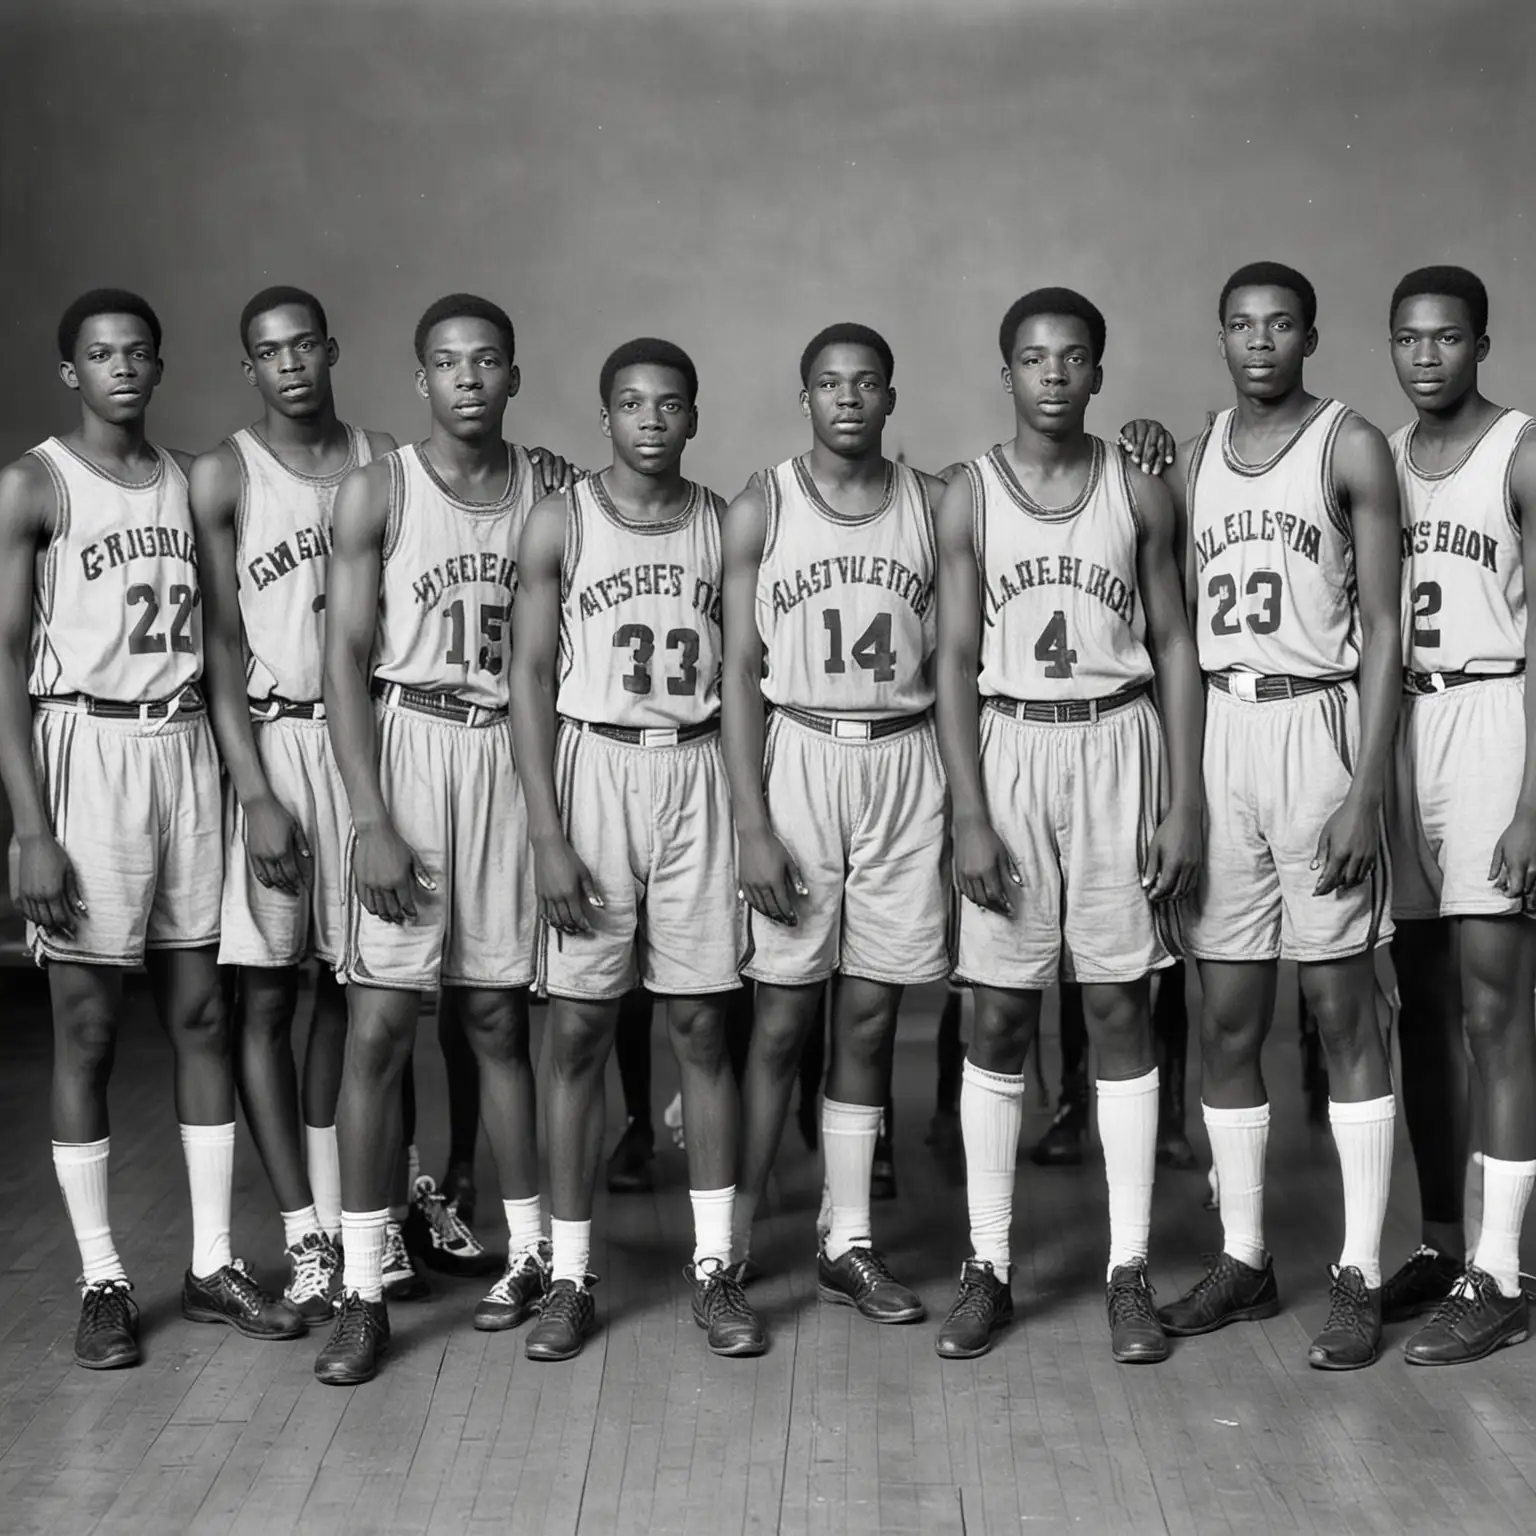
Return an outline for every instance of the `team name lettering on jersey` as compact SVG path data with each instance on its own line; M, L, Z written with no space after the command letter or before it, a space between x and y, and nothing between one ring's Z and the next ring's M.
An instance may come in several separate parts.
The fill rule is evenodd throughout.
M330 534L322 525L297 529L292 536L281 541L274 547L256 556L248 562L247 569L257 590L263 590L299 568L302 562L328 558L331 552Z
M1433 521L1418 521L1403 531L1402 553L1405 558L1417 553L1447 553L1467 559L1497 574L1498 540L1487 533L1445 520Z
M438 605L449 588L478 581L501 587L514 597L517 589L517 563L515 559L487 551L465 553L437 563L411 580L417 603L429 611Z
M1319 562L1322 532L1319 526L1292 512L1266 509L1246 509L1225 514L1219 526L1206 529L1195 538L1195 549L1200 569L1233 545L1246 542L1279 542L1315 564Z
M864 584L883 588L894 593L908 604L918 618L926 617L933 601L935 586L932 576L925 576L891 557L850 555L825 558L796 569L788 577L773 581L771 590L773 611L777 615L786 614L806 600L832 591L840 586Z
M1000 571L986 586L988 617L993 617L1009 602L1036 588L1051 586L1070 587L1100 601L1128 624L1134 623L1137 609L1136 590L1128 582L1097 562L1089 561L1086 581L1083 574L1084 559L1080 556L1060 554L1056 556L1042 555L1016 562L1011 571Z
M189 532L165 526L150 526L109 533L80 551L81 567L86 580L94 581L108 570L113 570L139 559L176 559L196 567L195 542Z
M689 587L692 610L718 624L721 616L721 592L718 585L702 577L690 577L682 565L668 562L648 562L619 568L583 585L576 596L582 621L598 617L627 603L655 597L682 598Z

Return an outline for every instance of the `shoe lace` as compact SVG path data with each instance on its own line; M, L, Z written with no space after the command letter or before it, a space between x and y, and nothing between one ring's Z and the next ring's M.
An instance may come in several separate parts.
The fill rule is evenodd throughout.
M1140 1269L1132 1268L1128 1274L1121 1274L1109 1283L1108 1308L1111 1327L1128 1322L1149 1320L1155 1316L1153 1308L1153 1289Z
M259 1305L271 1299L248 1271L244 1261L234 1257L223 1272L225 1285L243 1302L252 1306Z
M1190 1302L1204 1295L1227 1278L1229 1267L1225 1253L1213 1254L1207 1253L1200 1256L1207 1267L1206 1274L1192 1286L1185 1299Z
M893 1277L882 1254L870 1247L853 1247L848 1254L848 1262L863 1284L872 1285L882 1281L892 1281Z
M722 1265L717 1259L708 1270L699 1265L696 1272L703 1281L705 1308L711 1320L722 1316L742 1320L753 1320L756 1315L748 1302L741 1284L738 1268Z
M354 1350L365 1346L380 1333L379 1324L372 1310L356 1293L351 1293L343 1302L329 1347L333 1350Z
M513 1299L512 1290L517 1281L531 1274L542 1279L547 1275L548 1261L538 1249L527 1249L519 1254L510 1256L503 1274L491 1286L486 1298L510 1305Z
M457 1206L446 1201L428 1176L424 1175L417 1181L415 1194L418 1204L440 1246L455 1251L480 1252L481 1246L470 1229L457 1214Z
M1483 1287L1478 1276L1469 1268L1458 1280L1446 1297L1439 1303L1431 1317L1430 1326L1454 1328L1470 1313L1479 1309L1484 1303Z
M301 1242L288 1250L293 1267L293 1278L288 1289L291 1297L300 1300L328 1294L331 1277L335 1267L333 1252L328 1251L329 1245L311 1233Z
M1323 1332L1338 1331L1357 1333L1367 1330L1371 1321L1368 1295L1364 1286L1352 1284L1345 1279L1343 1272L1336 1272L1330 1291L1330 1308Z
M582 1302L587 1292L571 1282L554 1285L545 1295L541 1311L542 1318L547 1322L552 1321L572 1327L579 1325Z
M949 1315L951 1320L964 1317L985 1319L993 1309L991 1286L986 1283L988 1272L967 1264L963 1269L958 1293Z
M130 1328L137 1315L137 1308L130 1295L133 1286L124 1278L112 1278L82 1286L82 1309L89 1328L93 1330L105 1326Z

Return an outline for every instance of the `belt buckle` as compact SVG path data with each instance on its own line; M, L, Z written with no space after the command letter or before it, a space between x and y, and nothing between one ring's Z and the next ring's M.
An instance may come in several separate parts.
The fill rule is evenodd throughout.
M1093 701L1085 700L1070 700L1059 702L1056 707L1056 723L1091 723L1093 716Z
M679 739L678 727L667 728L640 728L640 745L647 747L660 747L677 746Z
M1229 688L1232 695L1241 701L1252 704L1258 702L1258 676L1248 673L1228 673Z
M1444 674L1440 670L1426 674L1431 692L1442 693L1447 691L1448 687Z
M866 721L841 718L835 718L832 722L832 736L836 739L866 741L870 740L870 723Z

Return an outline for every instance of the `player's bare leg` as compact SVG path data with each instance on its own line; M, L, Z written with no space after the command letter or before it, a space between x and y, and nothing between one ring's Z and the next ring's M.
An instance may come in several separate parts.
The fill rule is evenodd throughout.
M339 1240L341 1208L339 1154L335 1124L345 1052L347 1009L345 988L326 965L320 965L315 980L313 1009L303 1068L301 1095L308 1181L321 1231L334 1242Z
M437 1037L444 1061L448 1093L449 1145L445 1173L441 1190L444 1199L454 1205L458 1215L465 1224L473 1224L476 1200L474 1166L481 1119L482 1097L477 1056L468 1039L467 1033L456 1004L462 994L460 989L447 989L441 994L437 1018Z
M653 999L642 987L628 992L620 1004L614 1044L627 1118L627 1125L607 1162L607 1187L610 1193L649 1193L655 1188L651 1165L654 1159L654 1130L651 1097L651 1034Z

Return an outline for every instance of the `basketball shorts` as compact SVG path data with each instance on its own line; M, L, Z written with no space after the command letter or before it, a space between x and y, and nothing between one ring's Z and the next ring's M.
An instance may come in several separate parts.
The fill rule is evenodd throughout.
M1523 775L1525 754L1524 677L1495 677L1428 695L1407 695L1402 701L1389 790L1389 820L1393 858L1393 915L1400 921L1459 916L1499 916L1521 912L1523 903L1500 892L1488 878L1494 850L1514 816Z
M231 785L225 787L225 874L219 963L259 967L288 967L312 957L334 968L341 963L345 937L345 869L348 802L331 748L325 720L286 716L252 724L258 755L274 796L297 822L312 856L300 865L308 883L297 897L260 885L246 853L246 818Z
M510 728L505 717L483 727L460 724L399 706L376 704L381 790L393 825L436 887L429 892L413 882L415 920L391 925L367 911L359 899L353 862L356 834L349 835L345 868L347 884L347 942L342 976L347 981L375 987L422 991L445 987L508 988L526 986L532 981L535 909L524 795L515 771Z
M960 897L956 973L965 982L999 988L1040 991L1061 980L1103 984L1135 981L1174 960L1176 912L1151 905L1141 884L1144 859L1167 802L1162 727L1151 701L1142 697L1091 722L1057 724L1018 719L995 708L981 708L979 772L993 828L1018 867L1022 885L1008 888L1011 914L994 913Z
M106 718L84 712L73 704L38 701L34 707L33 756L50 826L74 868L86 914L78 914L72 940L28 926L27 942L37 960L117 966L138 965L148 949L189 949L217 944L223 867L219 765L207 717L202 713L150 720Z
M1350 789L1359 740L1358 693L1352 682L1274 702L1246 702L1213 686L1207 689L1203 766L1206 818L1205 868L1186 922L1187 951L1198 959L1242 963L1286 958L1311 963L1345 958L1370 950L1391 937L1390 861L1382 817L1375 866L1360 886L1315 896L1320 870L1314 867L1320 834Z
M564 722L557 738L555 765L558 798L567 837L591 876L604 906L584 909L592 933L566 936L539 924L539 990L553 996L598 1001L617 1000L641 982L652 994L680 996L729 992L739 987L740 921L737 905L730 798L718 731L680 744L653 746L624 743Z
M948 974L947 788L931 721L871 741L831 737L776 711L769 724L765 746L764 789L771 826L800 872L809 894L795 897L797 924L785 926L748 909L744 975L768 984L807 985L825 980L834 972L897 986L943 979Z

